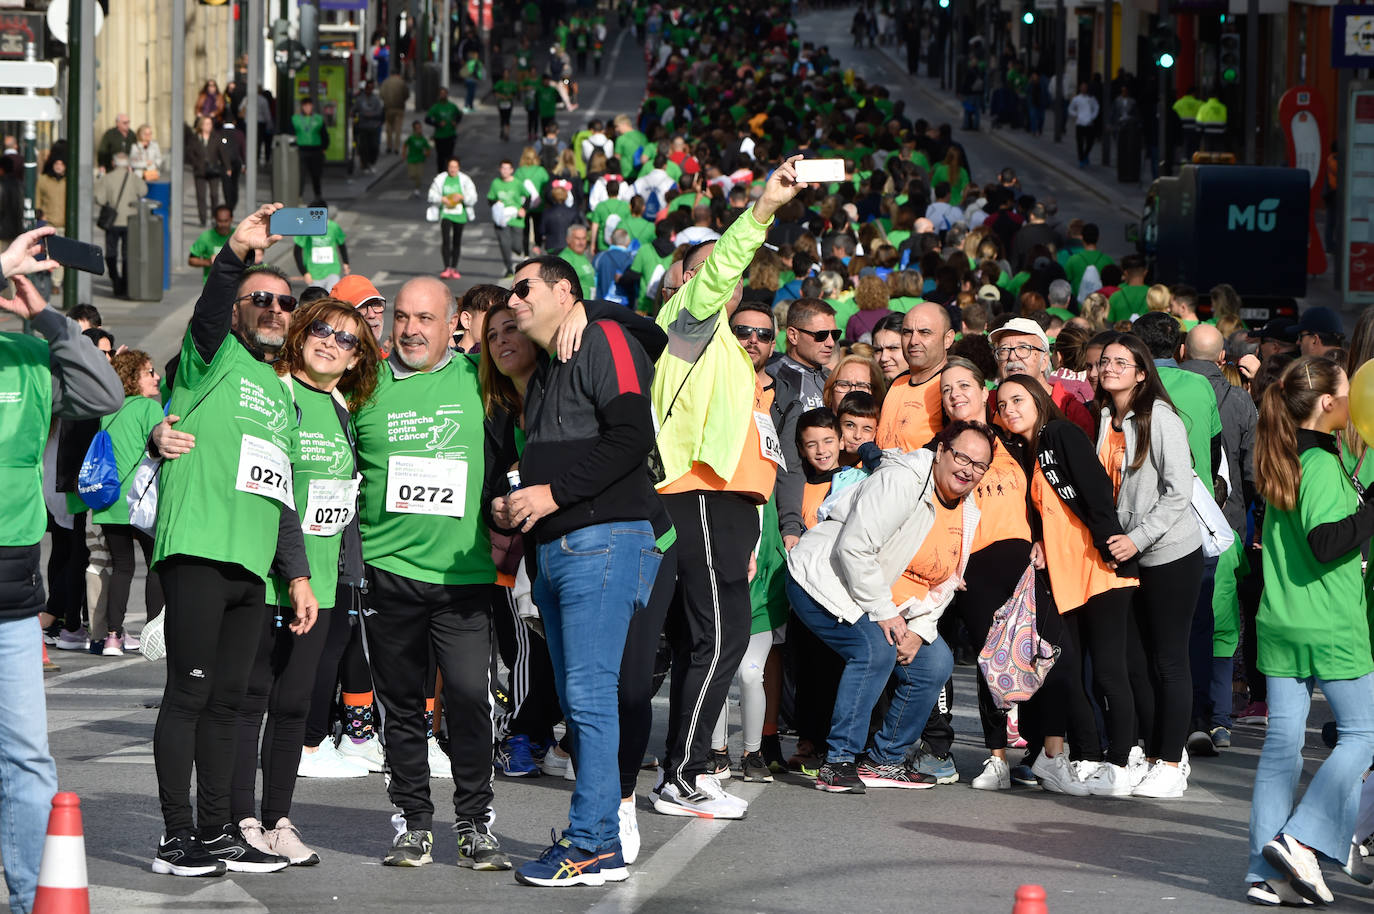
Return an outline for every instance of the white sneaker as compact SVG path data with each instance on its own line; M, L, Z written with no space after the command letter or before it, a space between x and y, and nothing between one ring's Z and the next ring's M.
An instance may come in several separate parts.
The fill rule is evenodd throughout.
M1324 881L1319 863L1313 852L1288 835L1281 833L1262 848L1263 859L1288 876L1288 883L1299 895L1314 902L1329 903L1335 899Z
M746 811L721 790L719 796L714 796L701 789L707 776L698 777L698 789L690 794L682 794L672 782L666 782L660 785L652 795L654 808L659 812L666 815L715 819L742 819ZM710 781L718 791L720 786L712 777Z
M303 751L298 768L298 777L327 779L334 778L358 778L367 776L368 770L360 764L352 760L344 758L339 752L332 739L326 738L315 752Z
M1011 787L1010 769L1006 761L991 755L983 764L983 771L971 781L971 788L982 790L1005 790Z
M1182 750L1180 762L1178 767L1185 781L1189 780L1191 773L1191 765L1188 751L1186 748Z
M1065 754L1061 753L1052 759L1043 753L1037 757L1032 766L1033 773L1038 777L1041 787L1049 792L1081 797L1089 795L1087 788L1076 776Z
M545 753L539 764L540 769L543 774L555 777L563 777L572 766L572 761L570 755L559 755L556 747L551 746Z
M1132 747L1128 756L1127 770L1132 790L1140 784L1148 774L1151 766L1141 747L1137 746Z
M453 775L451 767L451 761L440 746L436 738L429 737L427 755L431 778L453 779Z
M249 817L241 820L238 824L240 830L246 842L255 849L264 854L272 854L276 853L271 849L268 839L268 834L262 823L256 817Z
M1186 779L1181 768L1159 760L1150 769L1148 774L1132 791L1133 796L1148 798L1178 798L1182 796L1187 786Z
M622 799L618 809L619 835L622 857L627 865L632 864L636 861L641 845L641 840L637 822L636 801L633 797L629 799Z
M276 827L266 833L267 840L271 853L287 858L291 866L307 866L319 864L320 860L319 855L304 844L298 829L285 816L276 822Z
M723 799L734 804L743 811L748 808L748 801L725 790L718 777L710 774L702 774L697 776L696 783L697 789L716 799Z
M359 743L346 736L340 739L338 750L341 756L348 760L360 763L370 772L380 772L384 770L385 764L384 752L379 738L374 734L371 738Z
M1099 771L1103 765L1102 762L1083 760L1081 761L1071 761L1070 765L1079 781L1085 782Z
M1091 776L1082 781L1090 795L1108 797L1129 797L1132 791L1127 768L1103 762Z

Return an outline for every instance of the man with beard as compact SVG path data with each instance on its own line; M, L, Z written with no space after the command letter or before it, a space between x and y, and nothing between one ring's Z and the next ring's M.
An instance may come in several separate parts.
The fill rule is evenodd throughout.
M503 472L483 426L483 408L475 360L449 348L459 324L457 301L438 278L420 277L403 284L394 301L390 357L381 365L375 396L353 417L361 483L359 513L368 588L363 623L376 696L384 711L384 737L392 775L388 795L406 821L382 862L390 866L416 867L431 863L434 806L430 796L430 754L443 752L426 720L426 675L431 650L443 679L443 702L454 787L455 827L459 865L479 870L509 870L512 865L489 830L493 817L490 663L491 642L491 587L496 579L488 530L492 498L505 492Z
M269 220L281 203L265 205L243 221L216 257L185 336L167 418L153 436L168 461L161 470L159 514L153 560L165 588L167 680L154 735L154 752L165 831L152 866L156 873L184 876L220 875L226 872L270 872L287 867L287 859L253 849L230 816L229 797L237 707L244 693L266 611L264 586L269 569L289 581L293 631L303 635L315 622L318 605L311 589L303 538L292 491L291 454L297 449L295 412L289 392L267 362L283 346L289 314L297 305L285 276L274 267L246 268L250 252L265 250L281 238L270 234ZM193 766L197 777L197 816L191 815L190 784Z

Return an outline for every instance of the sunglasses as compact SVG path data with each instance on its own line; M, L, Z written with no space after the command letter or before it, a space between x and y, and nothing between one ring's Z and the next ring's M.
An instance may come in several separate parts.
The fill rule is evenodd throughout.
M332 335L338 348L343 351L353 351L359 343L358 337L347 331L333 328L321 320L315 320L308 326L308 332L312 337L322 340L328 339Z
M282 311L289 313L296 308L298 301L296 297L288 294L275 294L265 290L257 290L240 297L236 301L249 300L254 306L265 309L270 307L274 298Z
M808 336L817 343L822 343L828 338L832 341L837 342L841 337L842 331L838 329L809 331L798 328L800 334Z
M524 300L527 298L531 289L531 283L537 281L552 285L538 276L521 280L513 285L511 289L509 298L517 298Z
M773 342L776 338L776 331L772 328L762 328L743 325L735 325L730 328L738 340L742 342L754 337L763 342Z

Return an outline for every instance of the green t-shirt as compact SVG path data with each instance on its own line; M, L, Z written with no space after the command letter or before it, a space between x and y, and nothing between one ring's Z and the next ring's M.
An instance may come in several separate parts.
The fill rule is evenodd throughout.
M342 267L339 246L346 243L346 235L334 220L330 219L327 223L326 234L317 236L297 236L294 243L302 249L302 256L305 262L306 270L313 279L342 274Z
M109 433L114 453L116 467L121 483L120 496L107 508L92 511L91 521L98 524L130 524L130 518L126 497L135 471L143 458L149 435L164 417L159 400L137 395L127 396L120 410L101 419L100 428Z
M1359 548L1329 563L1317 562L1307 537L1319 525L1345 520L1359 508L1361 502L1336 455L1319 447L1311 447L1299 454L1301 473L1296 507L1288 512L1270 505L1265 512L1262 540L1264 585L1257 618L1257 666L1266 676L1336 680L1354 679L1374 671Z
M270 366L256 359L233 334L227 336L208 363L202 359L188 328L184 340L169 412L181 417L177 429L196 436L196 448L177 459L164 462L160 473L158 514L153 561L155 565L168 557L181 555L237 565L265 581L274 556L283 503L268 495L284 461L289 481L289 463L296 449L296 417L286 388Z
M213 260L232 235L235 228L231 227L229 234L220 235L213 226L204 230L195 240L189 250L188 256ZM202 267L203 273L203 282L209 276L210 266Z
M595 280L595 272L588 258L583 254L574 253L570 248L566 247L557 255L575 268L582 286L583 296L591 296L596 285Z
M1088 266L1095 266L1100 274L1104 267L1114 262L1111 257L1100 251L1094 250L1081 249L1069 258L1064 267L1068 278L1073 288L1074 294L1078 295L1079 285Z
M427 121L434 126L434 138L438 139L455 137L458 123L461 119L461 113L458 107L450 100L443 100L437 102L429 108L426 114Z
M1194 470L1210 492L1213 488L1213 470L1211 456L1211 442L1213 437L1221 434L1222 429L1216 395L1209 381L1199 374L1176 367L1162 365L1157 368L1162 382L1186 428L1189 447L1192 454Z
M546 169L540 164L520 166L515 169L514 178L523 185L527 181L532 185L534 198L533 208L537 209L541 207L544 193L551 182L551 177ZM526 192L531 188L526 187Z
M627 229L632 239L639 241L643 245L652 244L656 237L656 227L654 223L641 217L631 215L623 218L617 227Z
M469 220L469 206L475 205L475 201L464 200L463 204L454 211L450 211L447 206L440 204L441 219L445 219L458 224L466 224ZM463 193L462 172L458 176L446 175L441 192L443 196Z
M322 132L325 126L322 114L314 113L308 116L298 113L291 116L291 122L297 141L297 145L301 147L318 147L323 145Z
M427 159L432 146L429 140L421 134L412 134L405 139L404 147L406 163L417 164L424 163Z
M546 83L541 83L535 93L538 112L541 119L548 119L556 116L559 102L561 97L556 88Z
M518 180L513 177L509 180L504 180L498 177L491 182L486 198L490 202L499 202L511 212L507 222L510 227L521 228L525 227L525 218L514 214L524 206L527 198L523 182Z
M1121 286L1109 299L1108 322L1113 323L1122 320L1129 320L1134 316L1142 315L1147 311L1146 295L1148 291L1148 287L1144 285L1132 286ZM1081 272L1078 277L1081 281Z
M493 91L497 98L497 105L500 110L509 110L513 108L515 99L519 91L519 86L514 81L507 79L501 79L494 82Z
M606 241L604 228L612 216L619 216L621 221L629 217L630 211L629 204L617 198L608 198L597 205L589 215L589 221L594 225L599 227L597 234L598 245ZM621 223L617 223L618 228Z
M481 518L481 500L485 469L483 410L475 362L456 353L437 370L397 378L391 362L381 365L375 396L353 418L362 483L359 499L359 514L365 562L382 570L426 583L451 585L495 583L489 534ZM391 485L394 504L387 497L391 466L396 468L397 478ZM418 512L429 508L461 512L461 516ZM459 467L438 465L461 462ZM405 505L406 511L388 510Z
M352 449L332 396L307 386L291 378L295 404L300 418L298 451L292 462L292 468L297 507L303 530L312 590L322 610L334 607L337 587L342 530L356 510L356 499L344 495L355 471ZM266 603L270 606L290 606L287 582L274 574L266 581Z
M31 546L40 542L46 527L46 512L43 497L43 455L52 420L51 407L52 388L49 347L42 339L21 333L0 333L0 363L6 367L0 374L0 455L0 488L5 494L0 533L0 546Z
M637 307L642 313L655 313L657 301L656 296L649 295L649 288L661 267L664 271L671 265L672 253L661 257L654 248L653 243L644 243L635 254L630 269L641 277Z
M890 299L887 306L891 311L904 314L910 311L912 307L923 302L924 298L913 296L904 296Z
M860 310L858 305L852 295L846 298L838 299L825 299L831 305L835 312L836 327L845 332L849 320Z
M635 167L635 155L643 149L648 146L648 138L642 133L634 128L617 137L614 142L614 151L616 156L620 161L622 168L627 170Z

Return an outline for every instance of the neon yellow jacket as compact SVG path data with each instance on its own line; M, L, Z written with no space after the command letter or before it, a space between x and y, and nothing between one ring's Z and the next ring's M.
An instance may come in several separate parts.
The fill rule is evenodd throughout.
M751 359L732 334L724 311L740 278L764 239L769 225L758 222L752 208L735 220L718 242L704 264L661 309L655 321L666 331L670 340L656 367L650 394L660 426L658 445L666 476L660 488L686 474L695 462L703 463L724 480L733 477L747 436L755 389L755 371Z

